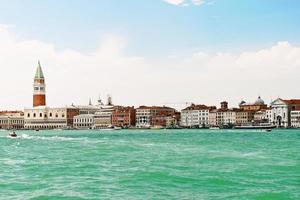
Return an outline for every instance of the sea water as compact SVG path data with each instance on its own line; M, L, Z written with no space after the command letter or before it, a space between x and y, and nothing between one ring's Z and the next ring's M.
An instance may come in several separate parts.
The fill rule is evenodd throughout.
M0 199L129 199L273 199L300 199L300 130L275 130L268 132L257 130L180 130L155 130L85 131L17 131L18 138L7 138L8 132L0 132Z

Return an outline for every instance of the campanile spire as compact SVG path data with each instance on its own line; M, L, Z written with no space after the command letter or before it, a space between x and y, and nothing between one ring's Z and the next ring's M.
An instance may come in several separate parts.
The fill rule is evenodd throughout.
M45 106L46 104L46 95L45 84L45 80L44 76L40 62L39 60L38 63L38 64L34 78L33 91L33 107L41 106Z

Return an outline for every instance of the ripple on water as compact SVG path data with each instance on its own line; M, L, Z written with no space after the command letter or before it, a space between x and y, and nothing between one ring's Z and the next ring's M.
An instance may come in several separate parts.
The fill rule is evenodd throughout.
M126 130L116 132L72 131L41 131L37 133L26 131L18 133L19 138L15 139L7 138L7 132L0 132L0 199L57 199L62 198L77 199L290 199L300 199L299 181L300 159L299 155L300 149L299 132L290 130L274 130L270 135L257 131L220 130L216 131L202 130L170 130L154 131L148 130L138 131Z

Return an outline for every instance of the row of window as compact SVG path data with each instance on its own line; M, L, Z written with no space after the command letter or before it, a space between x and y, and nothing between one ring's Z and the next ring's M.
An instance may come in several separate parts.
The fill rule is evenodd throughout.
M0 124L5 124L9 123L14 124L23 124L24 122L24 120L0 120Z
M74 119L74 122L77 123L92 123L93 121L93 119L89 118L84 118L80 119Z
M39 117L43 117L43 113L39 113ZM30 118L31 116L30 112L29 114L28 112L27 117ZM37 117L36 113L33 113L33 117ZM52 117L53 116L52 113L49 113L49 117ZM55 117L57 118L60 116L57 114L55 114ZM65 116L65 114L62 114L61 117L64 118ZM47 114L44 114L44 117L47 118Z

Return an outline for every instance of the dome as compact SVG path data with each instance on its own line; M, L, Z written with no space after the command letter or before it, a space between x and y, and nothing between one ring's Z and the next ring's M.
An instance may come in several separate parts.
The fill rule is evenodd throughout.
M263 100L262 100L260 96L259 96L257 100L255 102L256 105L264 105L265 104Z
M246 102L243 100L242 100L239 105L240 105L240 106L245 104Z

